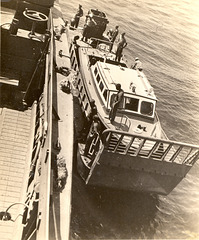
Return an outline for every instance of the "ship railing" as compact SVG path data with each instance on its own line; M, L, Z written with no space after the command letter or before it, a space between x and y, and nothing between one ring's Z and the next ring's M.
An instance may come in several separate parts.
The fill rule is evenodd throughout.
M51 162L52 136L52 117L53 75L53 30L52 19L49 18L48 27L51 31L51 38L46 56L45 67L45 77L44 90L38 104L38 110L36 122L35 137L35 145L33 148L32 160L32 164L36 165L33 178L29 183L28 191L28 195L27 202L29 199L33 199L29 210L26 218L26 220L24 216L24 222L26 225L24 228L24 239L42 239L49 240L50 204L50 200L52 183ZM38 185L40 190L36 190ZM31 196L36 195L35 199ZM51 11L50 14L52 16Z
M120 119L120 123L118 128L117 129L117 130L121 130L126 131L128 132L130 128L131 124L131 122L129 118L127 117L129 116L123 115L122 115Z
M51 179L51 160L52 138L52 112L53 80L53 48L54 50L53 43L53 29L52 16L49 22L49 27L48 27L51 31L51 40L49 46L49 50L46 59L45 82L44 89L44 113L43 132L42 153L41 151L42 156L41 161L41 171L40 190L41 188L39 199L40 199L38 209L38 215L39 217L38 222L40 221L38 230L37 231L37 239L49 239L49 221L50 205ZM50 13L51 17L52 15L51 11Z
M146 137L134 134L132 134L116 130L105 130L102 134L102 138L104 146L104 151L106 151L123 155L127 155L133 158L134 157L146 158L147 159L159 161L163 161L191 166L198 160L199 156L199 146L178 142L150 137Z

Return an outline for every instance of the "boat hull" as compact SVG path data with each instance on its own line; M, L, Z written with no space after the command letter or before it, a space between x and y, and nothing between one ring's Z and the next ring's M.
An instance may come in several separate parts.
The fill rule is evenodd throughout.
M168 167L166 162L161 162L157 161L153 166L148 165L148 170L147 165L141 158L137 157L128 158L124 156L123 158L117 154L110 156L110 154L105 152L102 153L98 162L93 169L89 169L87 165L85 165L82 156L78 150L77 157L77 168L78 172L88 185L124 190L131 191L138 191L158 194L162 195L166 195L170 193L179 183L183 179L185 172L189 171L189 167L184 165L179 172L180 164L172 164L172 170ZM157 169L161 172L163 168L168 169L160 174ZM171 167L171 163L167 164Z

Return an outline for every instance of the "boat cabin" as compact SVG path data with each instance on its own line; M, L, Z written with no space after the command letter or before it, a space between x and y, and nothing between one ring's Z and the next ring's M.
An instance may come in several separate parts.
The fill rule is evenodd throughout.
M127 116L131 115L135 115L150 119L154 119L155 115L155 109L157 100L154 94L153 89L145 76L142 72L125 67L125 65L119 67L110 63L102 61L98 61L93 65L91 66L91 70L95 85L101 101L104 106L106 111L110 110L115 97L117 93L115 86L118 83L120 83L122 88L124 91L124 96L123 100L120 104L119 109Z

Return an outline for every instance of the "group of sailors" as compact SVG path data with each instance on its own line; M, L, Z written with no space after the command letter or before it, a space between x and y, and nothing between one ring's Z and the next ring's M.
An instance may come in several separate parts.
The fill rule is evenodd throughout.
M88 15L86 17L86 21L84 26L82 35L83 35L81 40L87 42L90 37L92 30L96 25L97 27L97 23L92 16ZM123 54L123 49L127 46L127 42L125 36L125 32L121 33L117 42L117 46L115 54L116 54L115 58L115 62L116 61L120 62ZM119 27L120 26L116 25L114 30L112 29L110 29L107 33L108 41L109 39L110 43L109 52L112 52L113 47L117 37L118 37L119 31ZM80 19L83 15L83 12L82 5L79 4L79 6L75 15L73 23L73 25L76 29L78 27ZM137 70L142 71L142 64L139 58L135 58L135 62L131 67L132 69L136 69ZM106 23L103 27L102 32L104 32L106 28Z

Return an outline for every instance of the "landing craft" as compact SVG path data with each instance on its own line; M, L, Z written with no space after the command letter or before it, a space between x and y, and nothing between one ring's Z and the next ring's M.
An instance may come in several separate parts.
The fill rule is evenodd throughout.
M107 18L105 13L91 8L88 13L89 17L93 19L96 24L90 28L88 40L82 37L82 30L71 27L68 29L71 43L70 48L70 56L72 68L78 73L75 83L75 87L78 91L78 97L81 108L85 118L87 120L92 108L91 103L94 99L97 109L97 114L100 120L101 130L93 137L88 135L93 133L93 125L91 125L87 138L80 138L78 143L77 164L77 169L80 175L88 185L101 186L109 188L137 191L166 195L170 193L182 180L197 160L199 156L199 146L192 145L174 141L170 141L162 128L156 109L158 102L152 87L142 70L130 68L123 57L120 61L116 61L115 46L112 47L114 52L110 51L111 42L104 33L108 22ZM111 110L118 92L115 88L119 83L124 92L124 96L118 107L114 121L110 121L109 116ZM89 148L88 152L84 150ZM87 126L91 123L87 122Z

